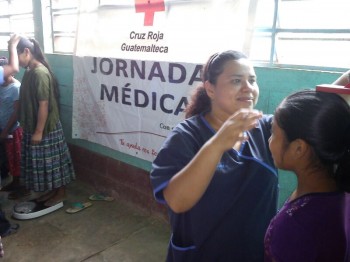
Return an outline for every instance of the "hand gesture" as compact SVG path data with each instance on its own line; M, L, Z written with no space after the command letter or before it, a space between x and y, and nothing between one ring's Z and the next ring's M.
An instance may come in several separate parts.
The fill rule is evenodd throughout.
M226 120L218 131L215 135L214 140L217 145L221 148L221 150L225 151L231 148L238 142L243 141L248 139L245 132L253 128L258 124L258 119L262 118L262 114L260 111L256 110L245 109L241 109Z
M17 34L13 34L10 38L9 42L8 40L8 44L9 48L11 46L17 47L18 44L20 40L21 36Z

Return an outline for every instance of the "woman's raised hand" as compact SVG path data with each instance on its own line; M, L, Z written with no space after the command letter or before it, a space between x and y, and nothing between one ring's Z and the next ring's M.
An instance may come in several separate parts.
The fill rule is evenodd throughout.
M233 147L236 143L249 139L245 133L245 132L255 127L258 123L258 121L263 115L261 111L248 109L241 109L231 116L226 120L218 131L213 138L213 142L222 150L225 151Z

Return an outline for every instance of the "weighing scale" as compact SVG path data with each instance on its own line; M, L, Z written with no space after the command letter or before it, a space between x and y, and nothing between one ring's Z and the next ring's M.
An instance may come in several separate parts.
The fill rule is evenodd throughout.
M14 206L13 211L13 217L20 220L23 220L36 218L50 213L63 207L63 202L60 202L53 206L49 207L48 207L44 205L45 201L39 202L34 199L34 200L27 201L18 203Z

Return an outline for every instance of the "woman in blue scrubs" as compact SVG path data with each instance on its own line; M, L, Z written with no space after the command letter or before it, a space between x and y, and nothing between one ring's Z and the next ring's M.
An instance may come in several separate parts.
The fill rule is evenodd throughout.
M263 245L264 235L270 220L277 213L278 177L268 146L272 117L253 109L257 102L259 94L254 68L245 55L239 52L229 50L211 56L203 69L202 76L203 84L196 89L186 110L186 119L175 127L167 138L152 165L151 180L156 200L167 205L169 211L172 233L168 250L167 261L263 261L264 252Z

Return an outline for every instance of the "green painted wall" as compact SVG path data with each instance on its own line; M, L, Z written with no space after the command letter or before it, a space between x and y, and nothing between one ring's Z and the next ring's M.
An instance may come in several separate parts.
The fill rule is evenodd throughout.
M341 72L326 72L307 70L289 69L271 68L257 67L256 72L260 89L260 97L257 105L257 109L261 110L265 113L273 113L275 108L285 96L297 90L307 88L314 88L316 84L330 83L340 76ZM61 118L67 140L70 143L109 157L113 158L126 163L148 171L151 167L151 163L113 150L97 144L78 139L72 139L72 112L73 102L72 98L73 82L73 73L72 56L68 55L53 55L49 54L47 58L60 83L61 99ZM284 202L295 186L295 176L289 172L280 171L280 205ZM20 80L23 72L16 77ZM3 56L7 53L0 52Z

